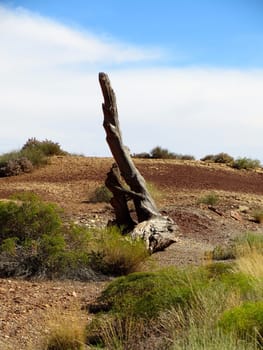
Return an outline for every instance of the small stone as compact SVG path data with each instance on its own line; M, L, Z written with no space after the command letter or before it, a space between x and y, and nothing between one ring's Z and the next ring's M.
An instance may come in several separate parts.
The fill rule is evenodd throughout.
M243 221L243 219L241 215L236 211L231 211L230 214L230 216L234 219L238 221Z

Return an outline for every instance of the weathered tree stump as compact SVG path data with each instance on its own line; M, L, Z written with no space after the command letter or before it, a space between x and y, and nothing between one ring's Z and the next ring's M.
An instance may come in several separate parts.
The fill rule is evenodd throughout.
M115 212L116 224L125 230L130 232L131 236L135 239L139 237L144 239L147 247L151 253L164 249L176 241L175 232L179 230L171 218L165 217L160 214L152 197L147 189L145 181L133 162L128 149L123 143L119 123L115 93L111 87L109 77L104 73L99 73L99 80L104 99L103 107L104 119L103 125L106 132L106 139L116 163L112 167L106 178L105 184L113 195L111 202ZM138 222L134 221L130 214L129 208L127 202L133 200ZM129 187L127 189L123 184L123 179Z

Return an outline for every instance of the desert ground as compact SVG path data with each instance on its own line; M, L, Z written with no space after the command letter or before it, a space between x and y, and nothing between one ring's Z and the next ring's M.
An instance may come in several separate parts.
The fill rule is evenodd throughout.
M263 207L263 170L251 171L231 169L225 165L207 163L198 161L135 159L135 163L147 182L153 184L155 189L153 195L161 212L172 217L178 226L178 241L162 252L154 254L151 260L155 267L172 265L181 266L192 264L205 264L215 246L221 244L225 244L234 237L247 231L263 232L263 225L253 221L253 211ZM97 297L107 281L49 281L9 279L0 279L0 349L39 349L43 335L48 331L45 323L46 315L51 309L70 310L79 304L84 306ZM0 179L0 199L4 200L14 192L32 191L38 194L45 200L56 203L63 208L65 217L74 221L91 227L104 226L114 215L110 205L106 203L91 203L89 199L94 189L103 184L113 160L109 158L97 158L69 156L52 157L49 165L35 170L33 173ZM215 205L200 204L200 198L212 192L220 198ZM88 313L83 313L83 317L89 317Z

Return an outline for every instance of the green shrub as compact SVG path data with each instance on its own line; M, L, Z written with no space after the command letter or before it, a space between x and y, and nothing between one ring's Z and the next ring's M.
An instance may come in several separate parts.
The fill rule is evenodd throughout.
M225 331L230 332L237 333L238 336L242 338L257 338L262 344L263 334L263 304L262 300L257 302L248 302L244 303L240 306L235 307L230 310L224 312L220 320L219 324Z
M63 222L61 216L62 212L55 204L43 202L38 196L28 193L13 195L13 199L6 202L0 202L0 261L4 259L8 266L8 272L0 263L0 276L23 275L29 276L38 275L49 277L68 277L82 279L90 278L95 275L94 270L101 274L115 275L126 274L138 270L140 266L149 256L143 241L133 241L129 236L123 236L117 228L99 229L90 230L85 227Z
M46 277L63 276L70 276L80 278L90 275L91 268L89 266L89 247L91 236L87 229L73 225L63 224L61 216L62 212L57 206L51 203L45 203L37 195L30 193L23 193L12 196L13 199L7 202L0 202L0 259L6 263L1 265L0 276L23 275L29 276L36 275L41 275Z
M42 202L36 195L28 195L29 198L18 203L14 201L0 202L0 242L5 239L14 237L18 238L19 243L32 239L37 239L44 234L53 234L54 232L58 232L61 227L62 223L59 210L56 205ZM22 195L16 197L21 201Z
M228 164L233 162L234 160L234 158L228 154L223 152L219 153L214 156L214 162L217 163Z
M146 272L134 273L127 276L116 279L108 285L97 300L96 309L92 308L89 311L106 311L108 314L98 314L93 320L88 329L88 342L97 345L101 343L105 345L110 345L110 349L115 349L108 336L110 334L114 341L114 345L125 346L120 348L130 349L136 348L135 341L137 345L146 337L153 331L151 325L158 317L160 313L175 306L179 307L186 308L192 297L195 290L202 287L204 282L200 275L201 274L190 276L183 271L172 269L167 269L156 272ZM149 348L158 349L160 347L154 348L148 343Z
M171 268L153 272L145 272L135 273L116 279L108 285L90 311L99 312L88 327L88 341L93 344L104 346L110 349L129 349L138 348L161 349L203 349L257 349L253 345L253 340L239 340L233 333L225 334L221 326L217 326L225 311L237 306L244 301L261 300L262 292L258 290L263 287L252 277L240 272L236 272L234 267L226 263L216 263L197 268L176 269ZM153 338L157 346L152 345Z
M212 284L212 288L218 289L220 287L224 288L226 295L228 291L235 292L239 295L245 300L251 298L255 295L258 295L256 290L258 286L257 281L253 277L241 272L236 271L235 265L232 264L219 262L220 263L215 263L209 264L202 268L206 271L208 278Z
M206 195L200 198L198 202L199 203L210 205L215 205L217 204L219 200L219 197L215 192L211 192Z
M251 169L255 169L261 167L260 161L255 159L252 159L244 157L242 158L238 158L233 162L232 167L236 169L244 169L248 170Z
M204 266L204 268L207 274L209 279L214 279L212 280L218 279L222 277L222 275L229 274L229 273L232 274L233 272L233 267L231 264L223 262L217 262L215 263L211 263L207 265Z
M225 164L231 164L234 160L234 158L228 154L223 152L219 153L214 155L212 154L207 155L200 159L201 161L210 162Z
M151 157L151 158L158 159L175 159L176 157L176 155L175 154L171 152L166 149L160 147L160 146L156 146L158 147L153 148L150 153Z
M34 167L45 165L48 163L48 157L55 155L63 155L68 154L62 150L59 144L49 140L39 141L34 138L30 138L24 145L20 150L7 153L0 156L0 177L13 176L18 175L22 173L27 173L32 171Z
M195 157L191 155L185 154L181 155L178 157L182 160L195 160Z
M48 157L43 153L41 149L37 148L29 148L22 151L21 150L21 154L25 157L30 160L34 167L39 167L48 164Z
M7 238L3 240L0 246L1 253L2 252L6 252L8 254L15 256L16 254L16 250L18 238L16 237L10 237L12 238Z
M112 194L108 188L104 185L97 187L91 195L89 199L91 203L109 203L112 197Z
M47 139L43 141L40 141L35 138L29 138L25 144L23 146L21 150L23 152L33 151L34 149L34 153L37 150L42 153L46 156L60 155L64 155L67 153L66 152L62 150L60 144Z
M216 157L212 154L208 154L210 155L207 155L200 159L201 161L208 162L214 162L214 157Z
M134 273L124 277L121 277L112 282L103 292L99 300L102 304L115 313L122 314L126 314L135 317L149 319L156 316L162 311L170 308L174 306L186 306L195 290L202 288L208 281L207 277L203 270L197 270L193 273L189 273L185 271L171 268L155 272L142 272Z
M156 146L158 147L153 148L150 153L145 152L134 154L133 155L134 158L138 158L151 159L151 158L156 159L171 159L190 160L195 160L195 157L191 155L185 154L179 154L171 152L168 150L160 147L160 146Z
M138 158L147 159L151 158L151 157L150 153L144 152L140 153L137 153L133 154L133 158Z
M143 262L150 256L143 241L139 240L133 240L128 236L122 235L120 229L114 226L104 229L94 230L92 239L93 243L93 249L90 255L90 263L92 268L96 271L98 271L108 275L112 275L116 276L120 275L124 275L138 270Z
M215 260L226 260L235 259L236 257L236 250L234 246L232 245L219 245L215 247L212 252L212 259Z

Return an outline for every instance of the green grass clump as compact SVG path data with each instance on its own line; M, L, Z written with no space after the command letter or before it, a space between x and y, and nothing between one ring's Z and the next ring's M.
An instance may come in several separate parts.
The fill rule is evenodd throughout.
M256 159L252 159L245 157L241 158L237 158L232 164L232 167L236 169L247 169L245 170L260 168L261 166L260 161Z
M219 200L219 196L214 192L212 192L208 193L208 194L204 196L199 199L198 203L200 203L208 205L215 205L217 204Z
M241 339L234 333L226 334L219 322L226 311L235 308L244 302L261 300L262 295L260 282L252 276L237 270L235 266L225 263L215 263L197 268L176 269L171 268L153 272L145 272L135 273L116 279L107 286L97 301L96 310L99 314L94 317L92 322L88 329L88 342L109 349L128 349L139 348L162 349L204 349L256 349L255 337L248 339Z
M133 240L128 236L122 234L119 228L114 226L104 229L97 229L93 231L93 239L92 243L93 247L90 257L90 263L93 269L108 275L112 275L116 276L125 275L137 271L149 256L149 254L146 248L145 243L141 240Z
M234 238L228 245L220 246L220 245L215 247L212 253L212 258L215 260L220 260L235 259L247 255L251 254L253 252L257 252L261 254L263 251L263 234L256 232L247 232L243 234Z
M105 307L106 303L113 313L126 313L134 317L149 319L156 316L162 311L176 305L186 305L195 289L200 288L208 281L206 275L197 271L189 276L187 271L172 269L173 268L154 272L142 272L134 273L124 277L121 277L112 282L103 292L99 300Z
M89 199L90 202L95 203L109 203L112 197L112 193L110 191L105 185L100 185L102 186L97 187L91 195Z
M237 333L238 337L245 338L257 338L262 344L263 336L263 301L258 301L256 302L246 302L239 306L233 308L224 312L219 322L220 327L228 332Z
M212 330L206 327L202 328L199 327L195 324L191 324L186 336L175 339L169 349L172 350L257 350L258 348L255 342L248 339L246 340L239 339L231 334L226 334L222 329L218 328Z

